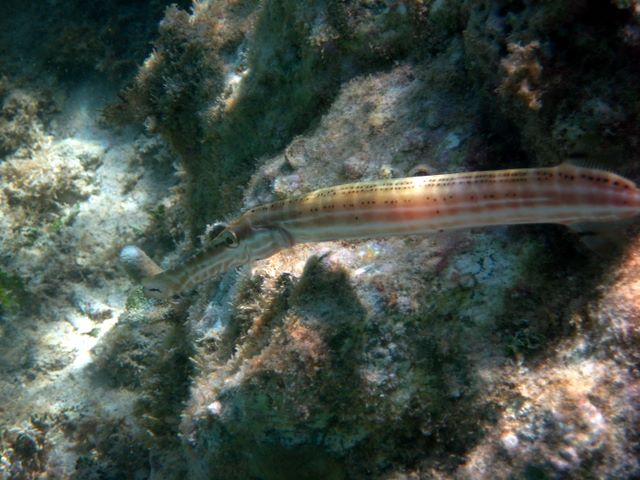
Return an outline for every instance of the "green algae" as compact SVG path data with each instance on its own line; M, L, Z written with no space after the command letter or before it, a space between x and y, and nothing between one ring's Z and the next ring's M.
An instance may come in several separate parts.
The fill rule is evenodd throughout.
M144 293L142 286L138 286L132 289L128 294L125 303L126 310L130 312L134 312L143 310L151 307L152 303L149 299Z
M23 306L27 298L27 294L25 288L23 280L18 276L0 269L0 311L3 308L10 312L15 313Z

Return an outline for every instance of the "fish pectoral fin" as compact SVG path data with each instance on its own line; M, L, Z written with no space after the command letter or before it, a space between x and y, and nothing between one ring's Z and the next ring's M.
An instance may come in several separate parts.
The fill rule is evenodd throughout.
M568 225L569 229L578 236L581 242L590 250L603 257L609 257L619 255L623 251L628 239L626 233L626 229L630 224L630 220L623 220L614 222L586 222Z

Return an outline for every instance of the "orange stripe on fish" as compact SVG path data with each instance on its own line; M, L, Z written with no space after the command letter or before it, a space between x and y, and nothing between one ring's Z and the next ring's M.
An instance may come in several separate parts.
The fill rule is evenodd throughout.
M633 182L610 172L563 163L555 167L459 173L355 183L320 189L308 194L252 208L228 225L216 238L208 251L173 270L166 271L143 280L144 291L150 296L160 298L172 296L189 289L227 270L254 260L268 257L281 250L299 243L421 234L439 230L510 224L555 223L570 225L586 222L607 222L631 217L640 213L640 191Z

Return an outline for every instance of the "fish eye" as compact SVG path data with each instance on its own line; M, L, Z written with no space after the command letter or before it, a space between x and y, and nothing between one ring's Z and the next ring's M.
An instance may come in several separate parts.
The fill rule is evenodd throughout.
M226 223L218 222L211 226L211 227L210 233L209 231L210 238L215 238L221 234L227 227L228 226Z
M218 236L216 236L213 242L213 245L218 245L223 244L229 247L234 248L238 246L239 242L236 234L232 230L226 229L221 232Z
M238 246L239 242L237 237L235 233L230 230L226 230L220 235L224 237L222 239L228 247L234 248Z

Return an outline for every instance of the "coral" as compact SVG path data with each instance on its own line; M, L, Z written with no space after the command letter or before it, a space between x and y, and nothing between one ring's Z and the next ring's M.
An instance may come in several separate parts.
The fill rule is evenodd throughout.
M514 43L507 44L509 55L501 60L501 66L504 70L507 76L503 79L498 91L503 95L515 95L521 97L529 108L536 110L541 109L541 93L536 90L536 86L541 76L542 68L537 58L537 53L540 48L539 42L534 41L523 47Z

